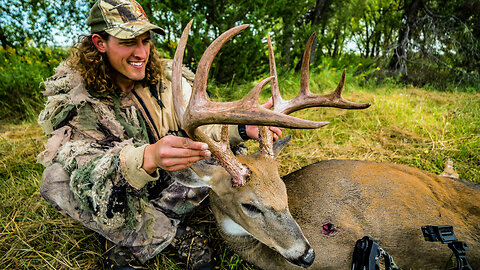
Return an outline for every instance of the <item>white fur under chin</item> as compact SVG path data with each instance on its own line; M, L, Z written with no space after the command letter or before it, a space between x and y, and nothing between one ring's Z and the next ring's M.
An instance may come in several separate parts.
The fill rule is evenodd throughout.
M230 235L235 236L250 236L252 235L241 226L229 218L225 218L222 222L221 224L223 232Z

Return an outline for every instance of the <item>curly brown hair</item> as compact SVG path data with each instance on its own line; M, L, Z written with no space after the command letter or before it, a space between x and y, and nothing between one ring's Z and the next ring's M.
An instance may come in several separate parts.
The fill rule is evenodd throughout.
M79 72L84 79L87 88L89 92L94 92L99 94L108 96L109 92L116 90L117 86L113 82L111 75L112 73L112 68L107 59L105 54L98 51L92 41L92 35L84 36L80 37L76 45L72 47L66 60L68 65ZM142 81L143 85L150 85L158 83L163 72L161 62L161 57L151 40L150 55L146 66L145 77ZM104 40L108 40L110 35L105 32L98 33Z

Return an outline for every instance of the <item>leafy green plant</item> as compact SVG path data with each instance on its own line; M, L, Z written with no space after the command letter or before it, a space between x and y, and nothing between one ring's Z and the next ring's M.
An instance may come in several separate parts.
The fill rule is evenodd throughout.
M0 47L0 83L2 86L0 89L0 118L18 121L29 120L35 119L42 106L44 98L41 92L43 90L42 83L44 80L53 74L53 70L66 55L66 51L62 49L25 47L16 49L8 47L4 49Z

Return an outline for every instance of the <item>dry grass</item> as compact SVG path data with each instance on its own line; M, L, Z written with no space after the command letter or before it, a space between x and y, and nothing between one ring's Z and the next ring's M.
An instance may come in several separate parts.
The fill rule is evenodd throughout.
M279 158L281 174L285 174L317 161L336 158L370 160L402 163L437 173L441 173L445 159L452 159L461 177L469 181L480 182L480 94L472 94L427 92L419 89L377 89L373 90L360 90L354 93L347 91L345 96L353 100L373 103L372 108L361 111L348 111L336 109L314 109L298 112L297 116L313 120L329 121L331 124L319 130L287 130L284 132L295 136ZM0 269L102 269L102 251L94 234L71 220L63 217L43 200L38 191L43 166L35 163L35 157L42 150L45 139L39 127L35 124L28 123L21 125L5 125L0 126L0 213ZM211 230L213 245L219 256L221 269L254 269L225 247L215 230ZM177 260L172 251L167 251L165 255L158 256L148 264L147 269L183 269L184 265ZM214 227L213 219L206 209L191 218L194 223L209 227ZM248 144L254 149L253 143Z

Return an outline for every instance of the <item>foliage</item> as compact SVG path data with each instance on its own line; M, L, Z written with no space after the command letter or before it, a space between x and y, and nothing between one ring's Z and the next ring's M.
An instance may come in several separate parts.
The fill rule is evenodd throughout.
M0 48L0 83L2 86L0 89L0 119L12 119L19 121L36 119L36 117L43 105L43 96L41 92L43 89L42 82L47 78L53 74L53 70L66 55L66 51L61 49L25 47L15 48L7 47L7 49Z
M446 88L453 84L459 87L474 89L480 82L480 75L477 68L480 63L480 2L467 0L444 1L436 0L308 0L296 1L294 6L288 0L272 1L246 0L242 1L220 0L205 1L195 0L182 1L176 0L157 1L139 0L152 22L165 28L167 35L158 39L157 45L166 57L172 57L183 28L190 20L194 21L186 51L185 64L195 70L204 51L213 40L229 28L243 24L250 24L250 28L226 44L214 61L210 76L217 82L224 84L235 80L241 82L250 81L268 70L266 36L271 35L279 70L288 71L292 69L299 70L305 43L312 31L317 33L312 50L311 64L320 65L323 57L336 57L352 52L373 60L384 70L370 77L376 83L387 80L420 86L429 85ZM58 42L52 35L59 31L70 36L88 32L85 23L89 7L93 6L93 0L55 2L47 0L16 0L7 2L0 0L0 41L3 47L9 46L18 48L27 44L36 46Z
M63 30L63 34L74 33L85 29L82 23L86 18L91 1L76 1L72 0L62 1L40 0L0 0L0 42L3 48L12 47L19 47L27 45L37 45L54 44L55 31L59 32ZM74 38L70 34L68 38Z
M215 80L221 83L228 83L234 78L238 80L249 80L268 70L268 62L266 42L266 35L271 33L273 42L281 48L277 54L282 58L292 57L290 51L295 43L295 39L299 33L303 37L302 44L307 40L303 32L295 31L297 27L302 27L303 23L302 18L305 14L307 7L313 5L312 1L301 1L294 5L289 5L289 1L261 1L257 0L237 1L201 1L197 0L183 1L174 0L166 1L155 1L145 0L140 2L153 22L165 28L167 34L159 46L168 56L172 57L176 48L176 43L185 26L190 20L194 21L187 46L186 64L194 70L203 53L210 43L222 33L235 26L250 23L250 27L224 46L214 62L211 73Z

